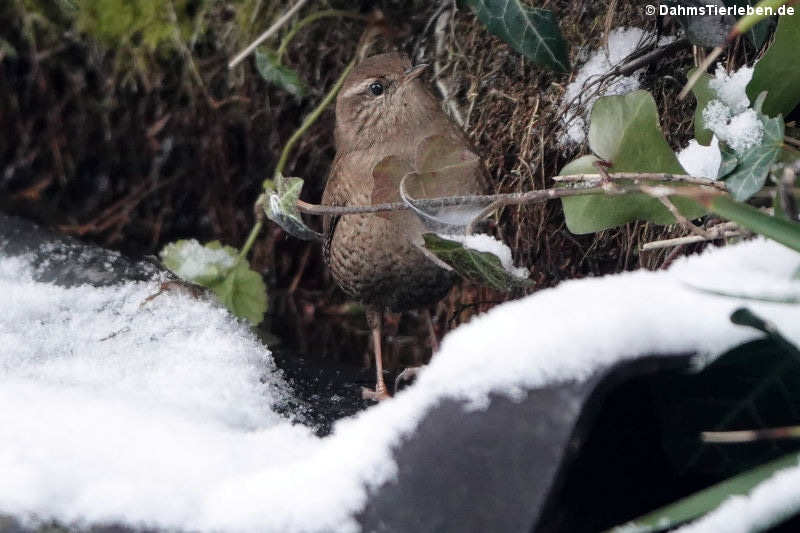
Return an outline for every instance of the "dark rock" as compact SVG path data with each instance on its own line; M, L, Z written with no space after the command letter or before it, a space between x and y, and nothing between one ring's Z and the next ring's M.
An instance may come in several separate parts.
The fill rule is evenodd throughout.
M34 279L44 282L53 282L65 287L75 286L87 283L96 286L104 286L125 281L143 281L153 279L160 269L148 261L133 261L116 252L83 243L70 237L57 235L21 218L9 216L0 213L0 252L8 256L15 256L33 253Z

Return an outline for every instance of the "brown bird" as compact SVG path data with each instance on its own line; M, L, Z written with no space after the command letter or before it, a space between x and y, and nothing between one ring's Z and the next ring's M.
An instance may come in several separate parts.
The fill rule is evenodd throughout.
M484 188L484 170L464 132L443 111L440 103L426 88L419 78L426 65L413 67L408 57L397 52L366 57L347 77L337 98L335 137L337 151L323 195L322 205L353 206L401 200L395 183L383 183L372 174L375 166L390 155L412 168L417 163L421 141L434 136L474 157L475 165L466 170L433 177L439 180L426 196L480 194ZM381 328L384 309L397 312L423 307L432 330L428 306L440 300L449 290L454 280L452 274L439 266L420 249L417 239L425 230L421 221L410 211L385 214L355 214L324 218L324 257L337 283L345 292L367 304L367 320L371 329L377 373L376 390L363 389L363 397L377 400L389 397L383 377L381 350ZM380 202L375 201L378 189L382 190Z

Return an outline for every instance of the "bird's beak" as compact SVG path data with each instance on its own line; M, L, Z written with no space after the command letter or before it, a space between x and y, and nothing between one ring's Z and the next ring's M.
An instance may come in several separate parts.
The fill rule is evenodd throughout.
M404 73L404 77L402 81L402 86L409 82L418 77L427 69L428 65L426 64L420 64L406 70Z

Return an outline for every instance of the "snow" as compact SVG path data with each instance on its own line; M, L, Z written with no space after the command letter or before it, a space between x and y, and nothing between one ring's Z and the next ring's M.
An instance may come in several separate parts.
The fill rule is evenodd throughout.
M460 242L466 247L481 252L488 252L493 254L498 257L504 269L509 273L517 277L528 278L530 274L528 269L524 267L514 267L511 250L506 244L491 236L486 234L474 234L468 235L448 234L440 236L443 238Z
M703 111L703 119L707 128L713 132L721 140L726 142L732 149L741 154L746 150L761 143L764 129L762 123L754 110L748 109L736 115L732 114L729 108L718 100L711 100Z
M163 261L165 255L172 254L174 262L178 265L174 273L182 279L193 281L199 277L207 274L210 266L217 266L221 272L233 267L237 258L222 247L215 249L204 246L195 239L190 239L169 245L160 254Z
M762 531L779 524L785 519L800 511L800 465L778 471L769 478L754 488L749 494L732 496L716 509L693 523L676 530L681 533L716 533L722 531L729 533L748 533L754 531Z
M567 86L562 101L571 106L566 113L563 122L566 130L560 140L562 145L584 142L586 135L586 126L594 102L601 96L625 94L638 89L644 69L640 69L628 76L615 76L598 93L596 85L587 91L585 85L595 81L621 63L645 42L655 39L655 35L636 27L622 27L613 29L608 35L607 48L602 47L594 51L576 74L574 80ZM661 46L674 41L674 37L666 36L660 38L657 44ZM578 114L572 106L579 101L583 104L584 114Z
M753 75L753 68L744 66L730 75L726 73L724 68L720 64L715 71L715 76L709 82L709 87L716 92L717 98L709 101L702 113L705 126L710 130L722 141L726 142L732 149L741 154L750 147L760 144L762 140L764 127L755 110L749 108L750 103L746 93L746 87Z
M575 280L499 306L445 336L440 351L414 384L392 399L336 424L333 435L318 439L310 430L276 414L271 407L289 395L267 352L245 326L211 303L169 292L141 305L157 288L156 283L130 283L108 288L85 286L67 289L32 281L28 259L0 257L0 406L0 511L24 518L89 523L117 520L130 524L207 531L359 531L353 515L363 508L370 491L393 478L397 470L391 450L445 397L467 400L470 410L488 405L490 392L521 397L525 389L583 378L617 361L650 353L697 353L710 357L762 334L729 322L730 312L743 305L775 324L791 341L800 342L800 313L796 306L715 294L800 295L800 281L793 277L800 264L800 255L774 242L756 240L677 261L669 271L638 271L610 277ZM750 515L768 512L769 498L754 497L747 502ZM800 484L785 482L779 489L800 498ZM489 354L502 354L502 364Z
M754 67L744 66L729 75L721 64L716 66L715 75L709 82L709 86L717 95L718 99L731 109L731 113L736 114L743 112L750 106L750 102L746 92L747 86L752 78Z
M717 179L722 158L717 137L713 136L709 146L703 146L695 139L690 140L688 146L676 154L680 164L689 175L696 177L704 177L712 179Z

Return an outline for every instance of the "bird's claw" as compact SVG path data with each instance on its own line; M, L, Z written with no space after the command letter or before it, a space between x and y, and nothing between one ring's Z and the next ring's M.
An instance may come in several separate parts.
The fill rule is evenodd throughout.
M377 387L375 390L364 387L362 387L362 399L377 401L375 402L386 400L391 398L391 395L389 395L385 388Z

